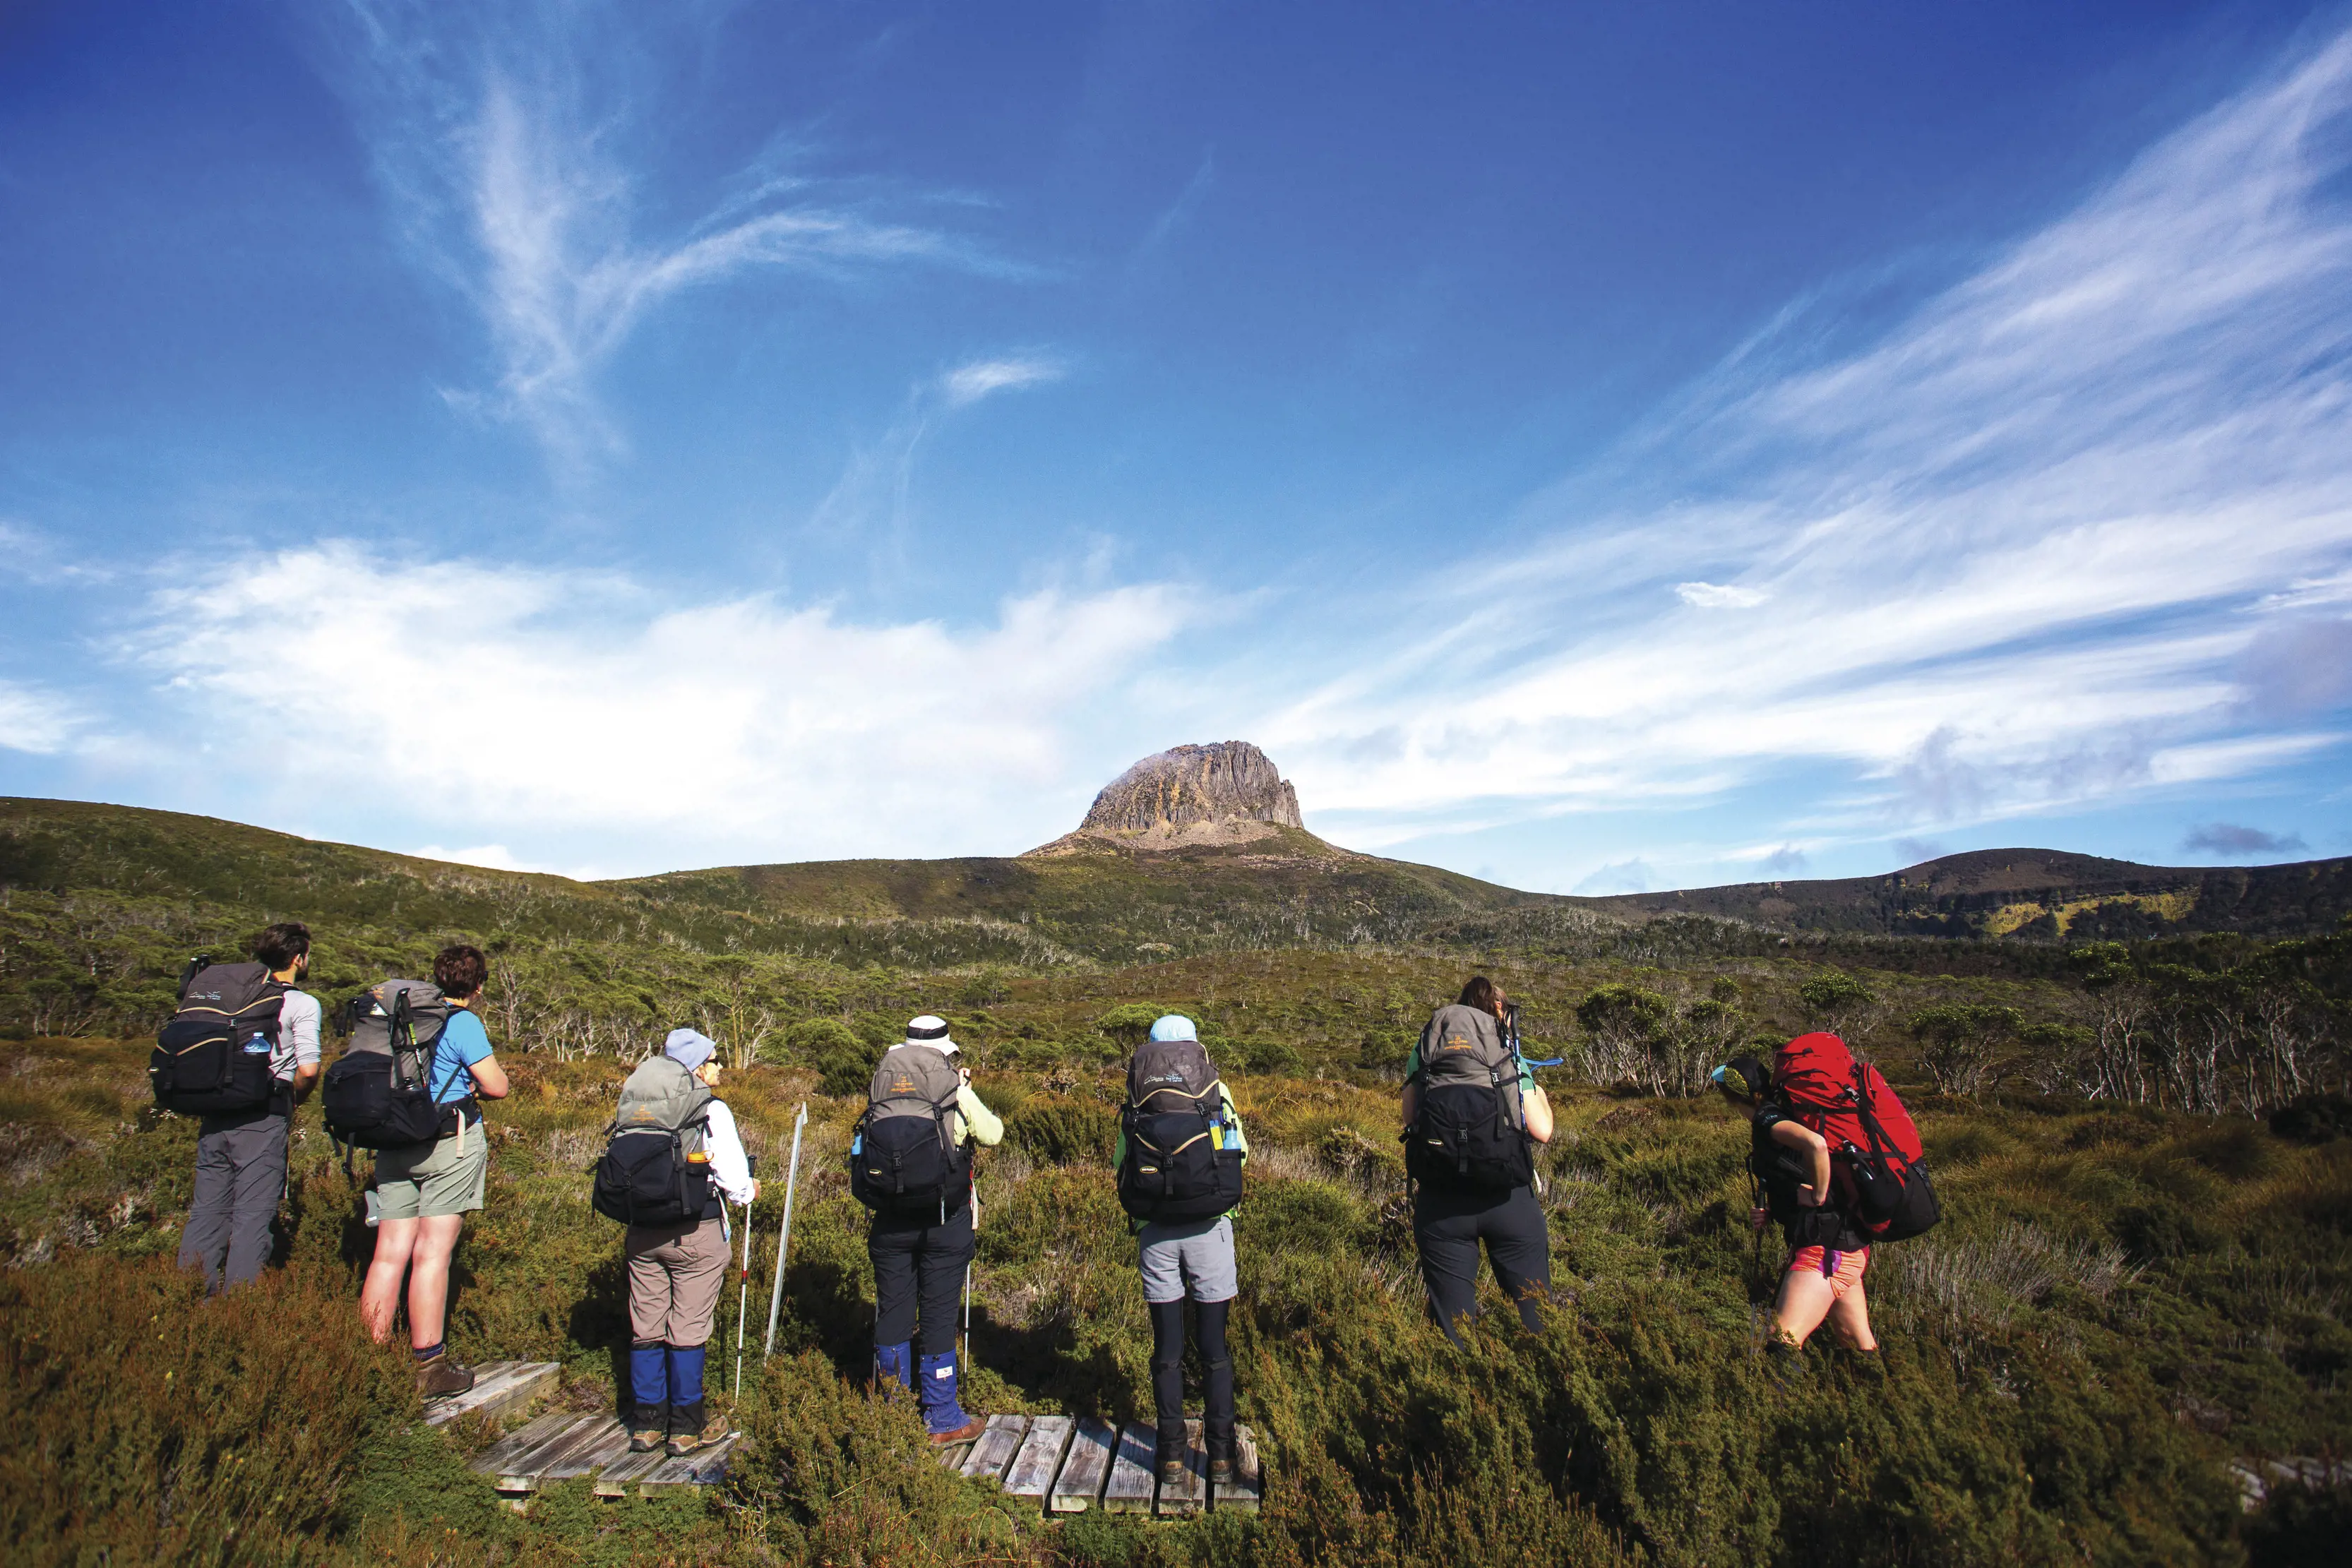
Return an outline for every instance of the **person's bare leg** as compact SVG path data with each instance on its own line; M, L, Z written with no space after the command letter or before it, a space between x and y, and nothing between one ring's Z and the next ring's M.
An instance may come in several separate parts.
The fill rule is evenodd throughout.
M421 1221L412 1218L384 1218L379 1221L373 1257L363 1286L361 1305L362 1319L374 1341L381 1343L389 1338Z
M408 1314L413 1345L420 1350L443 1342L450 1260L464 1221L461 1215L430 1217L417 1221L418 1229L408 1280Z
M1828 1315L1836 1300L1829 1281L1814 1269L1799 1269L1785 1272L1775 1311L1775 1333L1790 1345L1802 1346Z
M1829 1311L1827 1321L1832 1328L1847 1345L1858 1351L1874 1352L1879 1348L1868 1321L1866 1299L1863 1282L1858 1279L1843 1297L1838 1299Z

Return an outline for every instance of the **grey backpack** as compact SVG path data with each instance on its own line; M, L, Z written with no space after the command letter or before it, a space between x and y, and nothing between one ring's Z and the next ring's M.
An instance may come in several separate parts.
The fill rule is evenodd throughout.
M850 1157L852 1194L878 1213L908 1218L936 1214L941 1221L967 1202L971 1180L970 1154L956 1138L953 1123L962 1075L944 1052L920 1044L897 1046L886 1053L870 1083L868 1107L854 1132Z
M1416 1074L1419 1094L1414 1124L1404 1134L1408 1174L1433 1186L1493 1191L1526 1185L1533 1180L1533 1159L1520 1101L1518 1055L1498 1019L1489 1013L1460 1003L1438 1008L1423 1032Z
M342 1055L327 1071L321 1085L322 1113L329 1134L346 1145L381 1150L432 1143L443 1134L448 1111L433 1103L429 1083L431 1064L453 1009L432 983L394 977L354 997L345 1015L352 1037Z
M709 1201L710 1186L707 1135L712 1092L685 1067L665 1056L654 1056L639 1065L625 1083L605 1152L595 1169L592 1203L596 1211L628 1226L667 1227L700 1222Z

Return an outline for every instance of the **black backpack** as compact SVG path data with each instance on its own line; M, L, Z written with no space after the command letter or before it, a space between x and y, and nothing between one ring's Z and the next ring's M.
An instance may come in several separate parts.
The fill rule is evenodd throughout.
M961 1075L942 1052L924 1045L900 1045L887 1052L869 1084L869 1104L854 1130L848 1165L852 1195L880 1216L908 1218L936 1216L941 1222L968 1201L971 1184L970 1153L956 1141L952 1123Z
M1420 1086L1415 1122L1404 1135L1407 1174L1431 1186L1468 1191L1503 1191L1533 1182L1533 1155L1519 1101L1517 1050L1499 1021L1492 1014L1458 1003L1438 1009L1423 1030L1414 1082Z
M1229 1121L1217 1074L1203 1047L1196 1040L1145 1041L1129 1065L1128 1099L1120 1115L1126 1152L1116 1176L1120 1204L1132 1218L1148 1222L1177 1223L1214 1218L1231 1211L1243 1198L1243 1155L1238 1148L1223 1147L1222 1129Z
M709 1168L704 1142L714 1096L688 1070L666 1056L656 1056L639 1065L625 1084L605 1151L594 1169L591 1201L596 1212L627 1226L670 1227L700 1222L712 1197Z
M267 965L257 962L215 964L207 955L192 959L182 974L174 1016L161 1029L151 1058L150 1077L157 1107L182 1114L202 1116L253 1111L268 1107L279 1088L270 1068L279 1034L285 985L274 979Z
M429 1082L432 1060L451 1012L438 988L426 982L393 978L353 998L344 1014L352 1040L341 1056L326 1071L321 1086L322 1115L330 1135L347 1145L378 1150L418 1145L438 1139L454 1108L434 1104Z

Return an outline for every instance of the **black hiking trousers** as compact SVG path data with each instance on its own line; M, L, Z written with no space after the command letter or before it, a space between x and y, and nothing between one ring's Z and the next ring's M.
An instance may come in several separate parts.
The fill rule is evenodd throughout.
M1204 1400L1203 1443L1211 1458L1233 1457L1235 1409L1234 1369L1225 1337L1229 1301L1194 1303L1196 1327L1193 1340L1202 1363ZM1185 1347L1184 1299L1148 1304L1154 1339L1150 1364L1155 1400L1157 1462L1181 1455L1184 1446L1182 1361Z
M878 1348L900 1344L920 1336L915 1354L925 1356L947 1354L955 1349L960 1320L959 1304L967 1268L975 1254L973 1210L968 1202L941 1223L875 1217L867 1243L877 1291L875 1343Z
M1499 1287L1516 1302L1522 1322L1530 1331L1541 1327L1537 1301L1548 1297L1550 1279L1547 1219L1530 1186L1522 1185L1505 1192L1445 1190L1423 1182L1417 1187L1412 1221L1424 1283L1432 1307L1449 1339L1459 1345L1458 1322L1475 1315L1476 1281L1482 1239Z

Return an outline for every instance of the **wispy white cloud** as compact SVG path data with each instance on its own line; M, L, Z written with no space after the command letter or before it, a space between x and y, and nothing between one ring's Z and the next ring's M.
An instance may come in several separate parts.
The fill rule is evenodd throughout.
M807 527L814 535L838 538L866 532L881 558L897 565L907 549L916 461L922 447L943 416L953 414L998 393L1056 382L1066 373L1063 361L1046 354L1028 353L973 360L911 388L897 416L879 437L854 448L835 484L812 514Z
M351 45L341 75L399 225L415 253L475 305L497 361L492 392L453 389L451 401L524 421L562 469L573 472L625 444L597 397L596 371L662 303L687 290L764 268L839 279L882 267L919 264L1003 273L1019 271L950 231L888 216L881 200L775 165L780 138L699 215L664 224L647 195L644 166L663 105L651 65L679 30L708 33L724 16L709 8L500 4L445 7L412 0L349 0Z
M1465 564L1433 601L1380 622L1444 628L1385 648L1271 715L1262 731L1312 800L1358 842L1393 842L1443 827L1716 798L1802 767L1836 770L1858 785L1842 810L1847 830L1979 821L2263 769L2341 742L2321 714L2347 698L2342 682L2300 679L2309 648L2337 649L2340 622L2309 620L2352 566L2352 218L2337 188L2352 155L2352 35L2336 38L2163 141L2069 214L2013 246L1865 348L1817 362L1785 335L1743 350L1616 462L1529 503L1534 545ZM1643 473L1672 474L1674 498L1652 500Z
M34 755L49 756L65 752L85 728L85 716L68 700L38 685L0 678L0 747Z
M1687 581L1676 585L1675 593L1685 603L1700 609L1743 609L1753 608L1765 602L1769 596L1761 590L1733 585L1721 585L1702 581Z
M1182 591L1148 584L1080 593L1043 591L1003 602L992 625L963 632L927 621L867 625L756 597L669 605L627 578L471 561L396 559L341 543L225 562L216 577L159 592L125 653L205 703L217 722L243 727L282 785L425 824L449 823L482 847L446 852L480 864L551 832L606 830L633 870L669 869L659 857L698 845L801 856L1017 850L1065 826L1038 816L1038 800L1060 783L1075 732L1122 701L1129 678L1155 650L1194 622L1194 605Z
M1034 356L1015 356L975 361L959 367L940 378L940 394L950 408L961 408L998 392L1059 380L1064 373L1061 364L1050 359Z

